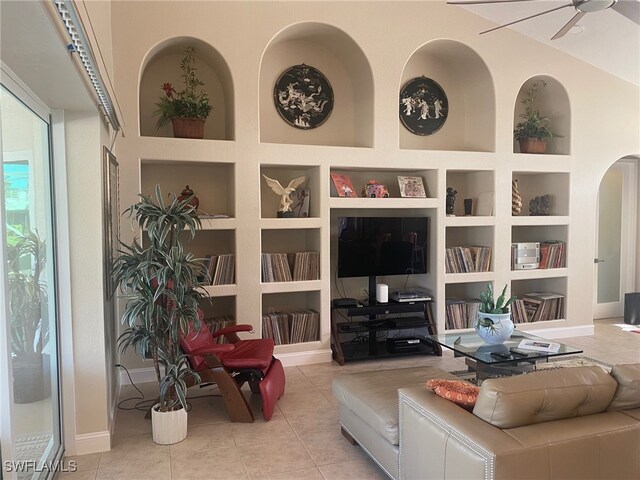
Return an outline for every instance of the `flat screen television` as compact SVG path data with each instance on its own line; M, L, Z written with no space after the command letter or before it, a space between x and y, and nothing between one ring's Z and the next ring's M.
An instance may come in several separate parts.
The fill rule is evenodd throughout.
M338 217L338 254L337 271L338 277L370 277L392 275L423 274L428 272L428 237L429 217Z

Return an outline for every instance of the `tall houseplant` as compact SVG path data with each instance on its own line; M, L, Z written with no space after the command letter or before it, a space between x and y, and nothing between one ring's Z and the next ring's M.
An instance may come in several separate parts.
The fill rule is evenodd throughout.
M121 321L128 327L119 337L119 343L123 351L131 347L143 358L151 356L159 387L159 402L152 411L154 441L158 443L175 443L186 437L186 399L187 381L191 375L197 384L200 378L191 368L186 357L179 348L180 334L187 332L192 322L196 330L200 328L199 311L199 301L206 296L199 290L197 277L203 271L204 265L190 253L186 253L181 238L181 233L186 230L192 239L200 222L193 207L189 205L190 197L180 201L172 194L168 203L164 202L160 187L156 186L155 197L140 195L140 200L125 211L147 235L149 245L143 246L135 239L130 246L121 244L120 255L114 262L113 275L122 292L128 299ZM156 420L161 420L162 414L171 414L180 418L179 432L170 433L169 438L162 438Z
M154 113L158 118L156 130L172 121L175 138L204 138L204 123L213 109L209 102L208 96L204 89L204 82L198 79L194 47L186 47L185 54L180 63L184 85L184 90L176 91L171 83L167 82L161 86L164 93L156 104L157 109Z
M480 293L480 298L481 302L475 327L477 333L486 343L493 344L501 344L511 336L515 327L511 319L511 315L509 307L518 297L513 296L505 301L505 298L507 285L505 285L498 299L494 301L494 294L492 284L487 284L487 290Z
M520 116L524 121L517 124L514 130L514 138L520 143L520 151L523 153L544 153L546 150L547 142L552 136L550 119L541 115L535 103L539 88L545 88L547 83L542 80L532 83L526 93L521 99L521 103L525 105L525 110Z
M41 400L50 395L50 363L47 355L43 355L43 349L48 341L48 323L43 320L43 309L46 309L47 299L47 291L40 277L45 268L46 250L45 242L34 232L29 231L28 233L11 236L7 251L8 273L8 301L14 376L14 399L16 403L29 403Z

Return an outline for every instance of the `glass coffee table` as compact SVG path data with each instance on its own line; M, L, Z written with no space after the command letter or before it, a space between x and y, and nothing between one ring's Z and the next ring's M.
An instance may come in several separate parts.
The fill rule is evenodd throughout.
M477 383L487 378L520 374L536 370L536 365L541 362L547 362L549 358L582 353L582 350L559 342L546 339L528 333L515 331L510 338L504 344L496 345L487 344L474 332L455 333L432 335L427 335L427 339L446 348L453 350L456 357L464 356L469 372L475 372ZM527 349L519 347L523 340L527 340L533 348L544 348L549 345L558 347L552 351L546 351Z

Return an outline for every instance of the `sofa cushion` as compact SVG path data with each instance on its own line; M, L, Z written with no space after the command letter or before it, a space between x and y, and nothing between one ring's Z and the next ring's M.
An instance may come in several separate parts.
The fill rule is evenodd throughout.
M519 376L485 380L481 387L473 414L500 428L509 428L603 412L609 405L616 389L617 385L614 379L599 367L572 367L541 371Z
M450 401L468 410L473 410L476 402L479 389L480 388L465 381L457 380L432 379L427 382L426 387L437 395Z
M399 441L398 426L399 418L398 389L403 387L420 386L424 387L425 382L432 378L449 379L456 380L455 376L435 367L414 367L410 368L353 373L338 377L333 380L333 393L335 398L366 423L383 438L393 445L398 445Z
M613 400L607 410L620 410L631 409L640 407L640 364L626 364L624 365L617 365L612 368L611 375L618 384Z

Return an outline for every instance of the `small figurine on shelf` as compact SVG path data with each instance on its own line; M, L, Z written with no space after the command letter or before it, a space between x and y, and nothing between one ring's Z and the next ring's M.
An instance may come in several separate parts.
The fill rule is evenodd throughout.
M369 180L369 182L363 186L362 193L362 197L375 198L388 198L389 194L388 190L386 186L378 183L376 180Z
M546 194L541 196L537 196L530 200L529 205L530 216L546 216L550 215L551 206L552 202L551 195Z
M455 197L458 192L451 187L447 187L446 204L446 214L449 216L454 216L454 211Z
M181 202L191 197L190 201L187 203L194 208L194 211L197 211L199 205L199 201L198 197L194 195L194 191L190 189L189 185L186 185L185 189L182 190L181 195L176 199Z
M280 203L277 214L277 218L288 218L295 217L296 213L292 211L291 207L293 200L289 197L296 189L296 188L304 183L306 179L305 175L291 180L286 188L283 187L278 180L272 179L263 174L263 176L269 186L276 194L281 195Z

